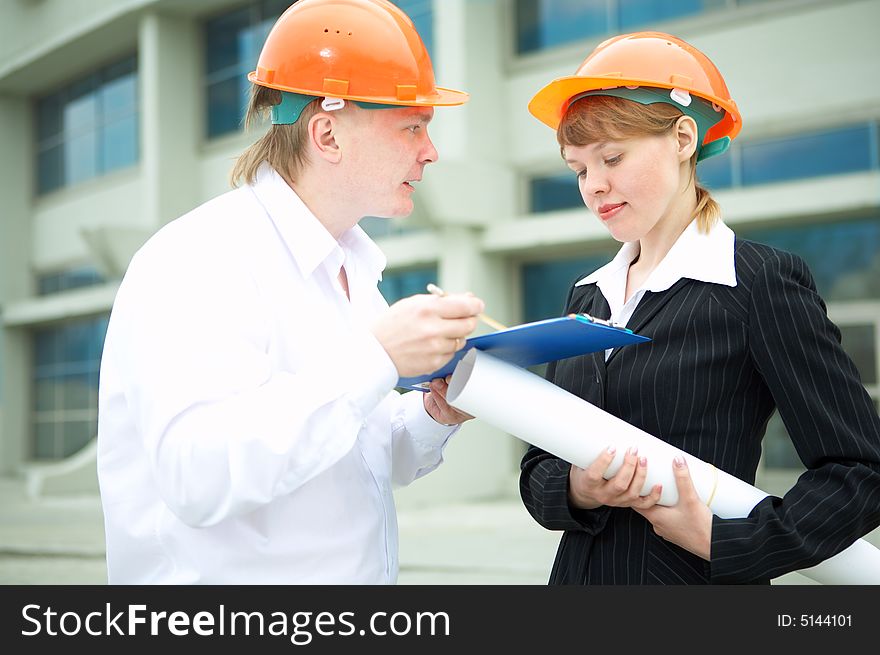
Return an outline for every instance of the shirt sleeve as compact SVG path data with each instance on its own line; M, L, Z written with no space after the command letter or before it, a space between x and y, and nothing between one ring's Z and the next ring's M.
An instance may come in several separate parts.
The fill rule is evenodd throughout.
M411 391L399 395L398 411L392 421L392 483L397 486L404 486L437 468L443 462L443 451L450 437L460 429L460 425L448 426L436 422L428 413L424 407L423 392Z
M260 290L241 265L229 261L224 267L202 261L198 253L192 253L188 262L182 256L133 261L116 298L107 337L113 355L107 369L120 376L128 409L150 460L155 483L166 504L184 523L195 527L208 526L248 512L298 488L336 463L353 447L363 421L392 390L398 374L388 355L369 331L352 328L346 339L315 344L296 373L277 369L269 355L271 336L268 299L260 299Z
M796 450L807 469L783 498L770 496L761 501L746 518L728 519L713 518L710 570L712 583L743 583L776 577L788 572L811 567L841 551L880 524L880 419L853 363L840 344L840 331L829 319L804 261L793 255L782 253L766 261L755 277L751 296L749 338L752 358L776 404Z

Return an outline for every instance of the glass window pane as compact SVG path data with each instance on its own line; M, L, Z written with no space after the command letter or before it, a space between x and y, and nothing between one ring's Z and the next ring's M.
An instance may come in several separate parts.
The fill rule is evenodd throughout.
M618 0L619 10L619 30L626 31L633 28L646 26L656 22L699 13L710 10L726 7L726 0L677 0L673 2L666 0Z
M412 20L430 56L433 56L433 19L432 4L431 0L393 0Z
M97 77L93 75L80 82L70 86L69 97L64 108L64 132L67 137L95 129L98 122Z
M63 144L37 152L37 185L38 193L47 193L63 186L65 182L64 175L64 149Z
M428 283L437 283L437 270L436 266L431 266L407 271L392 272L384 274L379 286L380 291L388 303L392 304L402 298L417 294L426 293L426 287Z
M729 148L725 153L710 158L700 162L697 167L697 176L702 186L710 190L722 189L731 187L733 183L733 175L731 153Z
M764 460L767 467L772 468L794 469L803 470L804 467L787 432L778 412L774 412L769 421L762 445L764 453Z
M242 91L242 82L235 78L231 78L208 86L207 91L208 121L208 136L215 136L240 130L246 109L247 96Z
M67 410L87 410L91 408L93 403L97 404L97 395L93 395L90 379L88 375L79 374L66 376L60 381L61 395L61 405L60 409Z
M589 274L610 261L614 255L610 250L607 254L600 254L582 257L563 259L525 264L522 269L522 290L523 322L530 322L562 315L565 310L564 304L569 289L576 280Z
M818 290L826 301L838 301L872 299L880 299L880 214L866 219L855 221L835 221L821 224L759 229L738 229L737 233L742 238L755 240L799 255L806 261L815 279Z
M606 0L517 0L516 9L517 49L518 53L526 53L551 47L595 35L607 33L610 29Z
M868 126L863 125L841 129L751 143L742 144L742 179L744 186L864 170L871 170L871 139Z
M136 114L131 114L107 123L101 133L101 152L102 170L106 172L132 165L138 161L138 118Z
M58 362L61 355L61 343L60 334L57 330L51 329L37 330L33 335L34 353L34 362L36 367L51 366Z
M61 450L59 441L56 437L56 423L53 421L36 420L34 427L34 432L33 455L36 459L55 459L61 456Z
M98 398L98 385L101 348L106 332L108 316L72 321L62 325L35 331L33 337L35 367L34 372L34 455L41 459L50 459L71 455L95 435Z
M66 172L65 181L69 183L79 182L93 177L98 173L97 150L97 133L93 131L82 134L68 140L64 153L64 168Z
M106 122L136 113L136 89L137 79L134 72L108 80L102 87L99 94L103 121Z
M249 6L245 8L227 13L206 22L205 28L206 40L206 70L208 74L223 70L230 67L238 68L245 54L241 50L240 32L249 26L251 19L251 10Z
M873 324L865 324L863 325L848 325L840 326L843 347L854 361L862 379L862 384L871 385L878 383L877 364L877 343L875 339L875 328Z
M99 174L135 162L138 155L137 63L135 57L128 57L75 82L59 92L36 101L36 120L37 150L36 165L37 191L41 194L94 177Z
M43 143L52 138L60 136L63 131L63 115L62 111L63 103L63 94L57 93L42 99L37 102L37 135L38 143Z
M56 409L60 402L56 393L58 389L54 377L47 379L38 379L35 383L34 408L37 412L45 411L50 411Z
M530 199L529 210L533 213L538 213L577 208L584 208L585 206L579 190L576 176L572 173L532 178L530 182Z
M94 435L96 431L93 427L93 421L86 421L80 420L66 422L61 426L62 432L62 440L60 457L67 457L73 455L89 442Z

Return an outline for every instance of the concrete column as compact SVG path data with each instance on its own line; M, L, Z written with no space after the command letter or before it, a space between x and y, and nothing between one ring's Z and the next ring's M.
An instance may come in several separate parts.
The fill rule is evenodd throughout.
M139 65L140 117L144 203L152 225L157 229L192 208L198 200L197 149L202 133L201 109L202 85L199 66L202 58L199 50L201 39L197 23L190 18L164 15L155 12L144 15L139 26Z
M525 109L507 107L503 62L506 45L504 2L500 0L436 0L433 4L436 43L433 61L439 85L466 91L471 94L469 102L459 107L437 107L431 131L441 157L422 183L423 192L429 200L430 216L438 222L480 225L513 215L516 179L508 163L508 147L505 141L507 118L510 111Z
M31 212L34 183L33 129L30 105L28 98L0 94L0 141L4 145L0 150L0 232L0 319L4 307L10 303L31 295L33 281L31 276L32 240ZM19 328L9 328L0 322L0 391L0 475L16 472L27 455L27 442L30 431L31 384L30 371L30 341L28 332Z
M447 447L444 464L436 471L396 494L401 507L434 502L450 502L515 496L519 460L524 449L523 442L477 419L466 423ZM479 249L479 230L453 225L443 227L441 234L441 258L439 262L439 284L448 291L472 291L486 301L486 313L507 325L511 321L508 278L503 260L484 256ZM477 330L477 334L489 332L493 329L481 324Z

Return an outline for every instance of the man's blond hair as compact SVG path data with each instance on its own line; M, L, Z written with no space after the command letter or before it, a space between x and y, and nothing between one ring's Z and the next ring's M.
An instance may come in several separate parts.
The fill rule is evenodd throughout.
M298 120L294 124L271 125L266 133L238 157L230 176L231 186L236 187L243 183L250 184L255 183L257 170L263 162L267 162L284 178L289 182L293 182L308 161L308 136L307 129L310 118L320 110L320 99L317 98L303 109ZM252 84L245 120L246 129L264 120L269 114L273 106L281 103L281 91L259 85Z

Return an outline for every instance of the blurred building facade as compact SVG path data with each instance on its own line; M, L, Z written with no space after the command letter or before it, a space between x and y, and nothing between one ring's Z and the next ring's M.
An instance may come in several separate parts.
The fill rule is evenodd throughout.
M738 234L795 252L806 258L872 398L880 399L880 43L873 34L880 21L879 0L399 0L424 35L441 84L470 91L473 99L463 107L438 110L430 130L441 155L416 190L416 212L406 220L365 219L364 224L389 257L382 289L389 301L423 290L429 280L451 290L470 289L486 300L488 313L509 325L559 314L569 284L614 256L617 246L582 205L574 177L562 164L553 132L529 116L526 106L533 93L553 78L572 73L588 52L609 35L643 29L667 31L690 41L716 61L744 115L744 130L728 153L700 165L699 175L723 206L726 220ZM62 491L97 490L90 448L95 434L100 351L114 294L132 254L158 228L227 188L232 161L256 136L240 128L246 73L254 68L262 40L289 0L0 0L0 433L0 475L45 475L46 488ZM442 469L397 494L401 503L451 501L514 495L522 442L474 420L451 443ZM779 419L770 424L758 487L777 493L791 485L801 468Z

